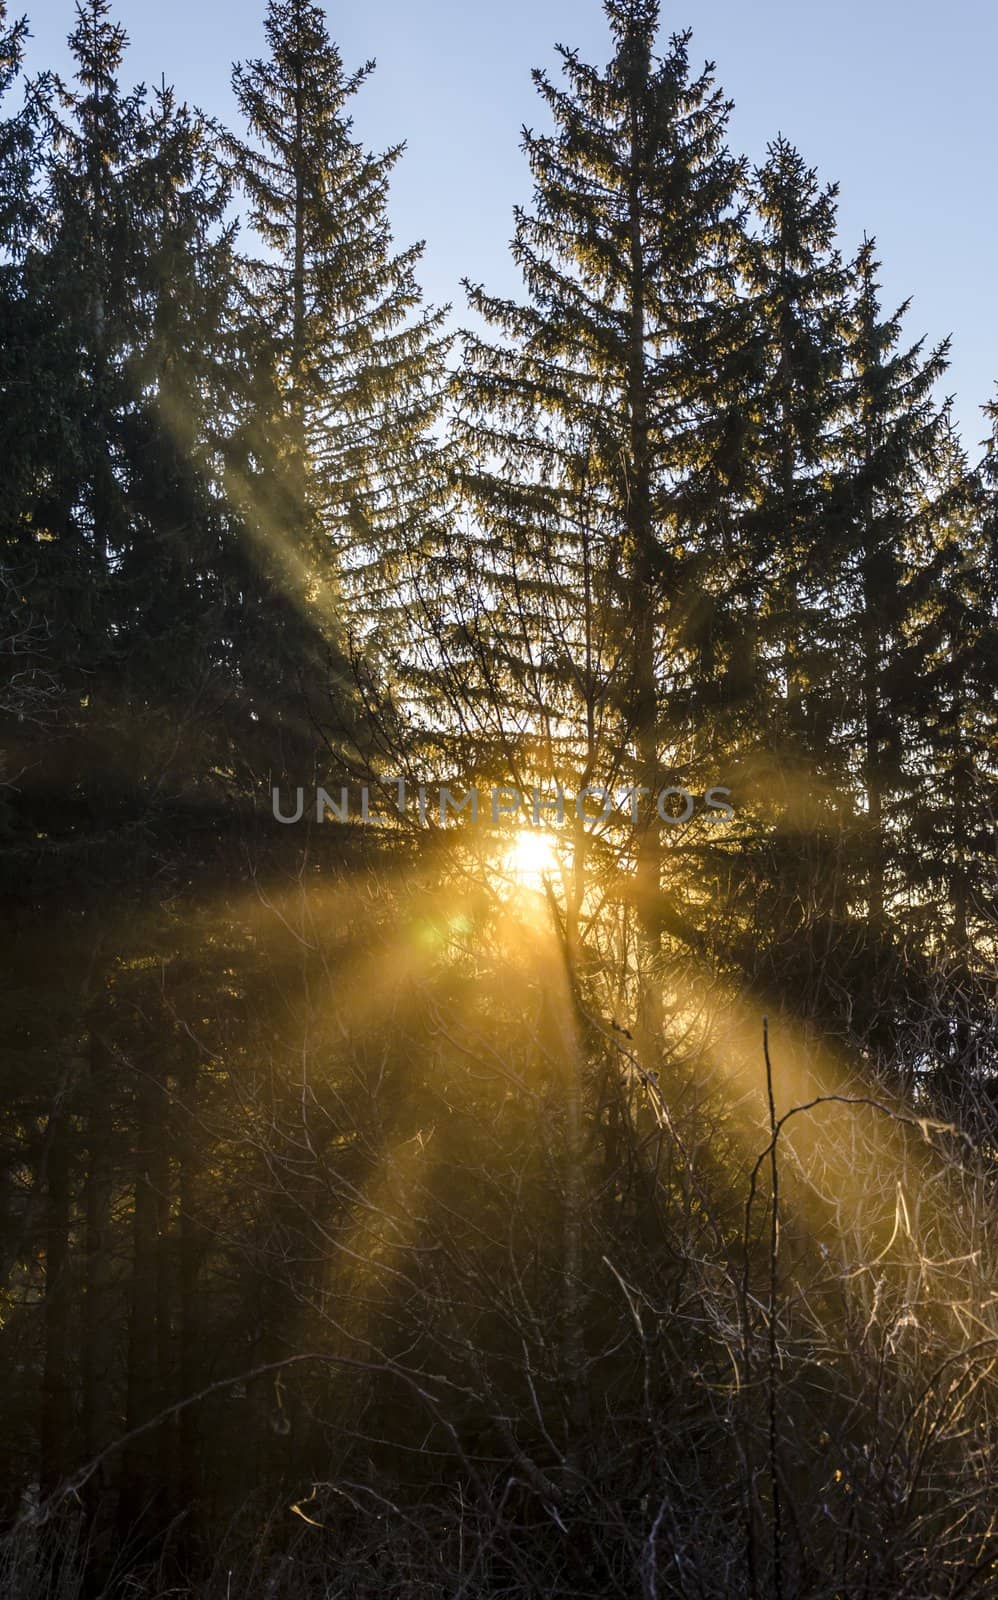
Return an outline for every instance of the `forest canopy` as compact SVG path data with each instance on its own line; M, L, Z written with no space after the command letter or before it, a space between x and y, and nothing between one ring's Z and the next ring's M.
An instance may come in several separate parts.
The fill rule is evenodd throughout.
M130 87L126 37L108 0L77 0L70 76L24 70L29 27L0 0L0 847L5 936L0 1023L0 1581L12 1600L163 1596L480 1600L688 1600L983 1600L998 1593L998 937L998 402L969 448L944 397L949 348L918 338L909 306L884 303L875 239L842 240L836 190L782 134L755 165L731 147L727 93L654 0L605 0L606 61L593 66L567 45L534 77L538 106L510 248L522 285L515 299L468 281L466 313L424 302L420 246L393 238L390 185L403 148L365 149L351 115L372 67L344 62L319 4L268 0L263 54L231 70L237 115L226 128L169 88Z

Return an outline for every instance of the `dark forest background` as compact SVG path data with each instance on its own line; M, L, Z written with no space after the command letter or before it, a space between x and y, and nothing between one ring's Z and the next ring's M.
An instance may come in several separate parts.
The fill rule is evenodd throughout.
M521 135L533 182L510 245L524 284L515 304L467 284L473 331L420 299L420 249L393 242L387 212L397 149L371 154L351 133L351 101L371 69L345 66L315 4L269 0L264 58L235 67L239 126L220 128L166 88L128 88L124 37L105 0L77 4L71 81L21 73L27 28L0 5L0 865L5 953L0 1021L0 1580L7 1596L568 1597L980 1600L998 1593L998 1044L995 993L998 408L967 451L944 400L947 351L913 337L907 309L882 304L875 242L839 240L835 193L782 136L755 169L727 146L727 98L651 0L606 0L607 66L562 49L557 73L535 73L541 130ZM410 789L631 790L636 813L568 815L535 854L513 821L391 811L399 777ZM666 785L696 796L695 816L678 827L654 805ZM316 786L355 797L350 820L315 815ZM297 826L274 820L273 791L307 799ZM713 786L729 789L734 816L719 822L699 802ZM383 821L356 817L365 784Z

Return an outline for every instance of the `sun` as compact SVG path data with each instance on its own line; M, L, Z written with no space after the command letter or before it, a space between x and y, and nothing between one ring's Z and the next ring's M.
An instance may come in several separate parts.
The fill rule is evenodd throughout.
M526 888L538 890L543 888L545 879L556 873L558 866L557 856L551 838L542 832L524 829L518 832L504 862L505 870L516 884Z

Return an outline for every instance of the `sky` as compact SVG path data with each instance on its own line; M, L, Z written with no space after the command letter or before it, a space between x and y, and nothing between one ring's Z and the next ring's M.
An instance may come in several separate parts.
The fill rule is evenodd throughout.
M972 455L987 428L978 408L994 395L998 374L995 298L998 261L998 183L995 76L998 53L998 4L993 0L662 0L664 31L692 28L691 62L716 61L718 79L734 102L731 146L757 162L777 132L791 139L824 180L839 182L841 243L851 253L866 232L877 237L885 296L891 307L910 297L909 340L952 338L952 367L942 391L955 397L955 416ZM462 277L501 293L515 292L519 281L507 255L514 204L530 202L530 181L518 141L521 126L543 126L544 117L529 75L533 66L555 66L554 43L577 47L583 58L600 64L609 57L607 26L599 0L329 0L330 30L350 67L374 57L379 69L354 101L355 131L376 149L405 140L408 149L394 177L392 215L398 242L428 241L421 278L429 300L463 311ZM229 79L231 61L262 53L264 0L116 0L115 13L131 40L126 79L174 82L181 97L230 122L235 118ZM65 70L73 0L8 0L11 14L28 13L34 33L28 64Z

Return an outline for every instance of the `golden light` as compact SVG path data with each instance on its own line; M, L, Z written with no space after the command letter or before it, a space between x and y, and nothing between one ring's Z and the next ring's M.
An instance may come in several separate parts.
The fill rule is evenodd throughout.
M550 836L540 831L525 829L518 832L504 862L504 869L517 885L530 889L542 890L545 879L554 875L558 869L557 856Z

